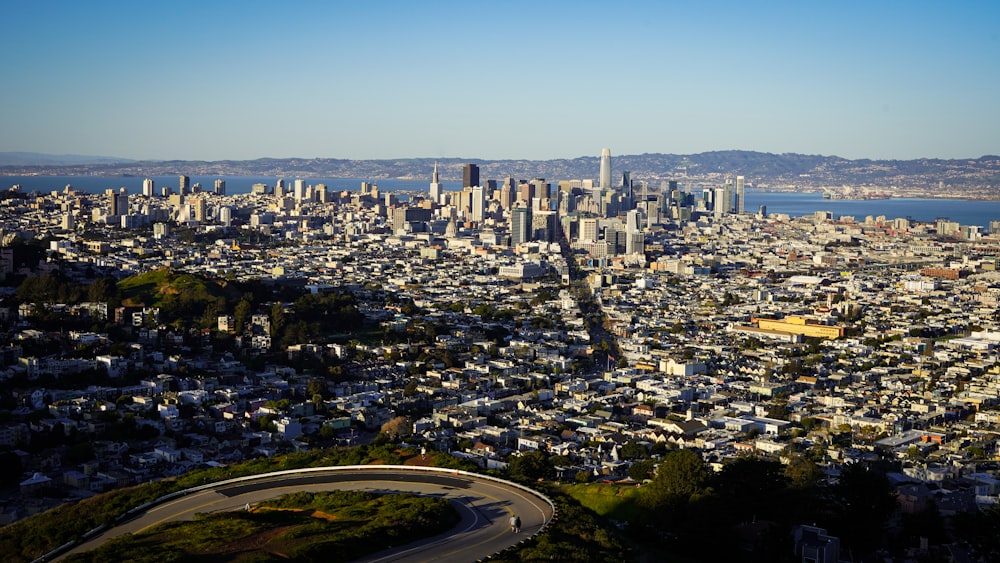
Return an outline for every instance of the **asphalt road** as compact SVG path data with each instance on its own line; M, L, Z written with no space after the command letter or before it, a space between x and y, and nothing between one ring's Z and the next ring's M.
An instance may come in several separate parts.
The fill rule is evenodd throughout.
M358 470L351 469L262 479L200 491L159 505L73 549L68 553L76 553L93 549L110 539L128 533L136 533L161 523L179 520L192 520L197 513L243 510L245 506L295 491L360 490L384 493L397 492L443 497L449 500L459 513L461 520L453 529L443 534L400 547L388 546L382 551L360 561L373 562L474 562L521 542L541 529L552 517L552 510L546 501L524 490L501 483L469 475L418 472L386 469ZM517 514L522 520L521 532L517 535L511 532L507 523L511 514Z

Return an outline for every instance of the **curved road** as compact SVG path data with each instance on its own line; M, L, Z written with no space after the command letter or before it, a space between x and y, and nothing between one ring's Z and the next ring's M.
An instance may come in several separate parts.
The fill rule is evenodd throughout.
M110 529L69 551L75 553L93 549L111 538L128 533L136 533L163 522L193 519L196 513L231 511L291 492L345 489L389 493L398 492L442 497L449 500L461 516L460 522L446 533L397 548L392 547L360 560L368 562L421 562L426 561L467 562L480 560L531 537L549 522L553 516L552 509L546 500L526 490L463 472L431 472L383 466L369 469L354 468L261 478L246 482L225 484L189 494L151 508L125 523ZM510 514L517 514L522 520L521 534L513 534L507 525Z

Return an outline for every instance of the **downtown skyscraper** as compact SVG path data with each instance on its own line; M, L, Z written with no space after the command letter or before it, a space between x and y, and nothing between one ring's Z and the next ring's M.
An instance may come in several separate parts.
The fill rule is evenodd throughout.
M435 162L434 168L430 185L430 199L436 204L441 204L442 187L441 187L437 163Z
M599 189L604 190L611 189L611 154L609 148L603 148L601 152L600 162L599 183Z
M479 174L479 166L470 163L465 165L463 169L463 188L471 187L480 185Z
M735 207L735 212L742 215L745 211L745 176L737 176L735 183L735 196L736 200Z
M511 244L513 246L526 242L532 239L532 213L529 206L522 206L512 209L510 220Z

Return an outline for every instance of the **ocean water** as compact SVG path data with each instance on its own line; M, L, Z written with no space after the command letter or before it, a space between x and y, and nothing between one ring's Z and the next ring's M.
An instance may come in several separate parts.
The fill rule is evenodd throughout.
M756 212L762 204L769 214L780 213L796 216L808 215L818 211L832 212L835 217L852 216L861 222L866 216L894 218L908 218L913 221L930 222L943 218L965 225L977 225L986 229L991 221L1000 220L1000 201L987 201L956 199L895 198L871 200L825 200L820 193L761 192L748 190L745 197L745 211ZM67 184L89 193L102 193L107 189L127 188L130 193L141 193L143 177L43 176L0 176L0 190L19 184L23 191L49 192L64 189ZM359 191L363 180L376 184L381 191L428 191L429 180L410 180L388 179L368 180L360 178L301 178L309 184L326 184L330 191ZM227 194L249 193L253 183L265 183L273 187L278 178L254 176L224 176ZM157 192L163 186L179 187L179 176L153 176ZM191 184L200 183L204 191L211 191L217 176L190 176ZM444 190L457 190L461 187L459 182L443 182ZM296 178L284 178L286 185L290 187Z
M817 211L831 211L835 217L852 216L860 222L867 216L884 216L889 219L898 218L908 218L913 221L930 222L942 218L957 222L962 225L977 225L986 229L991 221L1000 220L1000 201L933 198L899 198L864 200L825 200L820 193L747 192L745 196L745 211L755 212L764 204L768 214L783 213L793 216L809 215Z

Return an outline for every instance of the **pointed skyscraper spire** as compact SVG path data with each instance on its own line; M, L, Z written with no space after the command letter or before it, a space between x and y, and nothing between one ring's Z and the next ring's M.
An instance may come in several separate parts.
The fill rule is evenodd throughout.
M440 204L442 195L441 191L442 189L439 179L438 167L437 162L435 162L434 169L432 176L432 181L430 184L430 199L436 204Z

